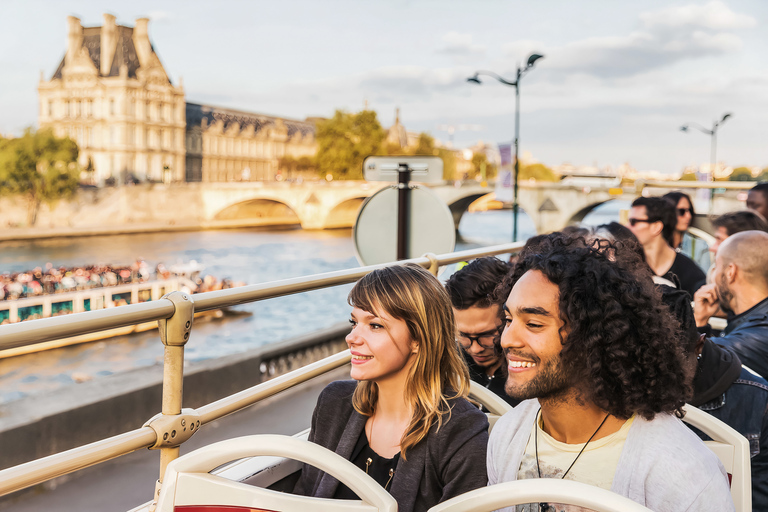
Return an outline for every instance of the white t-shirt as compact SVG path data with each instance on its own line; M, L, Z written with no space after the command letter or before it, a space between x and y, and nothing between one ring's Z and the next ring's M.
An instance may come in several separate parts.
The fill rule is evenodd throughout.
M534 428L538 430L538 462L542 478L561 478L575 460L577 460L564 478L609 490L611 489L613 479L634 415L623 424L617 432L589 443L579 457L579 454L585 444L568 444L557 441L541 428L541 419L535 422ZM534 431L532 428L517 476L518 480L538 478ZM551 503L551 510L570 512L586 510L580 507L562 505ZM517 506L517 512L540 512L539 504L527 504Z

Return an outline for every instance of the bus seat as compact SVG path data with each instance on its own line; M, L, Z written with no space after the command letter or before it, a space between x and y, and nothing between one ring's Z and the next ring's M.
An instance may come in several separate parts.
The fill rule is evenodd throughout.
M571 480L549 479L529 479L511 482L507 482L475 490L453 498L430 508L428 512L490 512L501 508L530 503L555 503L579 506L597 512L649 512L649 509L625 497L607 490Z
M471 380L470 385L469 397L473 400L484 406L489 412L487 413L489 424L489 434L497 420L505 413L512 410L512 406L505 401L493 392L476 382Z
M365 512L397 512L397 502L379 484L346 459L316 444L289 436L271 435L255 435L231 439L212 444L189 453L169 463L165 473L156 508L157 512L194 512L198 510L209 512L250 512L257 511L280 512L305 512L309 510L320 512L346 511ZM315 498L284 493L229 480L219 475L209 474L210 471L231 461L253 456L284 457L312 465L333 476L353 490L363 500L339 500Z
M683 421L698 429L713 440L704 442L719 459L723 465L730 478L731 493L734 503L736 512L752 512L751 491L751 474L749 441L734 429L711 415L687 403L684 408L685 414Z

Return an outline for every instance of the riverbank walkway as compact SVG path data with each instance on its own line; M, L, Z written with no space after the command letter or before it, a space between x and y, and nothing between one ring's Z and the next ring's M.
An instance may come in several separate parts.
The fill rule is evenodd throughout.
M4 498L0 502L0 511L27 512L51 511L62 512L98 511L103 512L125 512L151 500L158 474L160 451L140 450L133 453L52 481ZM183 446L182 454L212 443L235 437L266 433L292 435L309 427L313 409L320 391L331 381L349 378L349 367L343 367L311 380L305 385L294 387L244 410L206 425Z

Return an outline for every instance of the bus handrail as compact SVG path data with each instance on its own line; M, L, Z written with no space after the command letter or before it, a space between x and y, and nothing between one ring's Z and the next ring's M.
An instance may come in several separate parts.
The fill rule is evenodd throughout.
M185 301L192 302L193 311L203 311L354 282L366 274L378 268L410 262L426 268L436 274L439 267L475 258L517 252L524 246L524 241L439 255L430 254L408 260L288 279L231 289L202 293L190 297L183 295ZM160 486L166 465L178 455L178 445L158 446L158 431L148 422L145 426L125 433L12 467L0 471L0 496L8 494L143 448L157 447L161 449ZM179 296L102 310L34 320L26 322L0 326L0 349L14 348L31 344L156 320L166 320L170 323L177 317L190 314L190 310L177 309L174 300L179 304L180 291ZM192 411L203 425L254 404L279 392L345 365L352 359L347 350L198 408ZM183 343L164 339L166 354L164 368L163 404L161 417L170 418L181 416L181 386L183 375L183 344L188 338L188 331ZM182 331L174 330L175 335L180 335Z
M441 266L479 257L508 253L518 251L524 246L523 242L519 242L428 257L424 256L408 260L299 277L240 287L202 293L193 295L195 311L206 311L333 286L352 283L373 270L390 265L411 262L427 268L435 264ZM168 298L160 300L68 315L46 318L0 326L0 350L21 347L43 342L120 327L171 318L176 309Z

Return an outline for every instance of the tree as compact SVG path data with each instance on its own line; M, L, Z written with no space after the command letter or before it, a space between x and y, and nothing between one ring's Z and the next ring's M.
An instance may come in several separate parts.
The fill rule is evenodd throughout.
M483 168L485 168L485 180L492 179L497 175L496 165L489 162L485 153L475 152L472 158L472 168L468 177L471 179L476 179L483 176Z
M750 169L746 167L739 167L734 169L729 177L729 181L753 181L752 173Z
M698 181L697 176L695 171L691 170L684 170L679 180L682 181Z
M335 179L362 179L362 162L368 156L378 153L385 138L385 132L381 126L374 111L366 110L353 114L337 110L332 118L318 122L316 136L318 147L316 161L318 172L323 177L329 174Z
M42 204L52 205L61 198L71 197L77 189L80 170L77 164L78 148L75 142L68 138L56 138L51 130L34 131L28 128L22 137L4 140L0 146L0 192L20 195L26 200L28 207L28 222L31 227L36 223L38 212Z
M532 178L538 181L549 181L554 182L558 180L553 170L541 163L533 164L522 166L519 171L519 178L521 182Z

